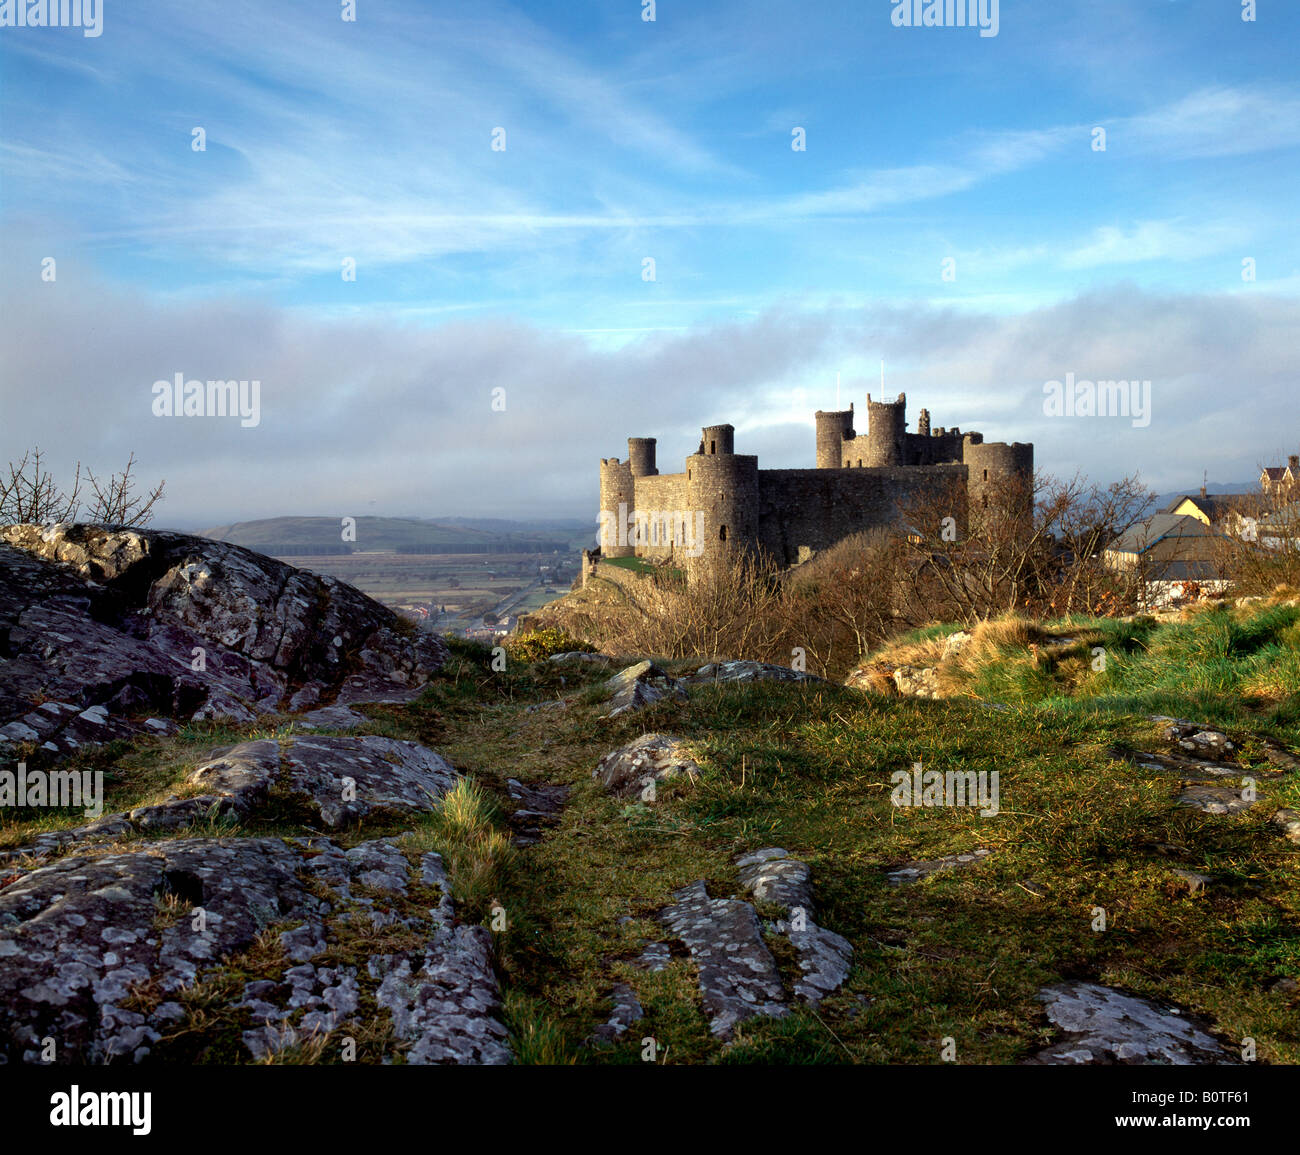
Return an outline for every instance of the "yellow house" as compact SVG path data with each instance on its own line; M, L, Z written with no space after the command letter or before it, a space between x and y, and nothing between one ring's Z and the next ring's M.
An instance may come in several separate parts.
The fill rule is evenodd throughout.
M1207 495L1203 486L1199 495L1182 495L1173 499L1161 512L1169 515L1193 517L1204 525L1222 528L1233 534L1238 533L1238 523L1242 515L1251 513L1258 514L1259 497L1247 494L1229 494Z

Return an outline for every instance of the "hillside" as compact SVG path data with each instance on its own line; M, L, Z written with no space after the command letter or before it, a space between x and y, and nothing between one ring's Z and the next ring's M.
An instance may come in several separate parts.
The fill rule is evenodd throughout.
M61 768L104 772L106 816L89 827L71 810L7 821L0 831L0 950L12 936L24 962L0 996L0 1043L21 1061L49 1015L88 1015L86 1031L69 1035L93 1062L131 1049L142 1061L336 1063L349 1037L360 1061L640 1064L649 1038L659 1063L872 1064L1293 1063L1300 1061L1300 760L1300 604L1286 597L1150 620L994 624L959 646L941 625L879 651L876 669L948 667L935 699L899 695L889 676L844 687L776 666L679 660L633 666L574 650L577 638L512 638L504 666L489 648L458 641L421 689L350 695L332 704L264 701L260 717L178 718L170 730L60 754ZM71 928L101 915L143 932L106 1008L60 987L50 1008L24 1004L64 948L93 969L104 949ZM219 953L191 954L190 920L198 907L218 914ZM899 796L928 771L942 775L937 795ZM173 597L195 623L202 605L172 581ZM38 769L52 756L19 741L14 751ZM254 914L257 902L279 911L269 925ZM1093 668L1094 641L1110 658ZM339 800L344 774L357 790Z

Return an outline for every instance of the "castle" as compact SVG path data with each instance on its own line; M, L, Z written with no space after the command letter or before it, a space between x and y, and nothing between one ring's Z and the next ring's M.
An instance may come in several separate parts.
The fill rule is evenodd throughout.
M875 401L867 394L867 435L856 434L853 409L816 413L816 468L759 470L757 457L735 454L733 425L705 426L698 451L686 459L683 473L660 474L656 466L656 438L629 438L627 461L600 460L600 557L662 559L690 569L757 546L784 565L797 564L855 532L898 523L901 504L959 491L965 504L952 512L961 524L972 503L987 503L989 494L1008 479L1033 477L1033 444L985 442L981 433L931 427L928 410L920 410L916 433L906 432L906 398L901 393L895 401Z

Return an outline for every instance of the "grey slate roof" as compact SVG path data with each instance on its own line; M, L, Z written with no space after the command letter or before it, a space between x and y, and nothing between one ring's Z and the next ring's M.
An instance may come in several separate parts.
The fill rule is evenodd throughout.
M1219 537L1223 535L1192 516L1160 513L1150 516L1136 523L1106 546L1109 551L1140 554L1167 537L1197 538L1202 537Z

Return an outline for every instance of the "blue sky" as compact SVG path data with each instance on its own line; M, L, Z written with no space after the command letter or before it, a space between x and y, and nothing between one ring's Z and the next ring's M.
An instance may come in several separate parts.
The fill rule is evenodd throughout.
M626 435L658 435L662 468L675 468L702 424L732 420L739 446L772 467L812 464L811 410L833 405L838 372L845 404L886 382L944 424L983 429L989 440L1034 440L1040 468L1109 479L1137 468L1157 488L1250 479L1260 461L1295 449L1299 303L1300 6L1262 0L1255 22L1243 22L1239 0L1001 0L995 38L969 28L894 28L891 1L658 4L649 23L638 0L507 5L358 1L354 23L333 3L104 3L102 36L61 28L0 28L0 339L0 457L34 444L105 470L134 449L149 474L168 476L167 519L195 524L285 513L381 512L585 515L594 503L594 458L622 454ZM261 379L264 419L252 430L218 419L157 419L149 410L151 383L175 374ZM1042 384L1065 375L1152 379L1152 424L1044 417ZM44 257L57 258L57 281L40 280ZM505 413L487 404L496 386L508 390Z

